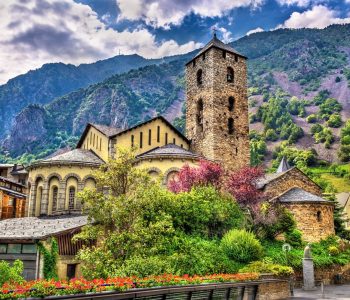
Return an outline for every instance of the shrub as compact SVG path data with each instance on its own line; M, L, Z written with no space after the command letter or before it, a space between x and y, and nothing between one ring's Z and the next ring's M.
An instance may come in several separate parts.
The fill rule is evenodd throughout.
M265 134L265 136L266 140L270 141L274 141L278 140L278 136L275 131L274 129L268 129Z
M9 263L5 261L0 261L0 288L5 282L10 283L22 283L24 280L22 276L23 270L23 262L19 260L15 260L12 266Z
M337 128L341 126L342 124L341 116L338 114L332 114L329 118L327 122L328 126L333 128Z
M275 276L279 276L283 277L292 275L294 273L293 268L290 267L272 263L271 260L265 260L263 261L257 261L249 263L248 265L240 269L239 272L246 273L252 273L250 272L259 273L271 273L275 275Z
M263 254L263 248L253 233L243 230L239 230L235 229L231 230L225 234L221 242L222 248L228 257L234 260L241 262L249 262L261 258Z
M307 123L315 123L318 119L316 114L310 114L306 119Z
M328 249L329 254L333 256L335 256L339 254L340 253L339 249L335 246L329 246Z
M293 229L292 231L288 232L285 233L285 238L287 243L294 247L298 247L302 245L302 232L297 229Z

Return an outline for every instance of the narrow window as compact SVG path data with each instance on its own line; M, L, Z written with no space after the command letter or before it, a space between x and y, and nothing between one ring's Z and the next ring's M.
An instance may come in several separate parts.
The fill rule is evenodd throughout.
M95 147L95 134L93 134L93 147Z
M90 146L92 143L92 132L90 132Z
M229 118L228 121L228 132L229 134L233 134L234 130L234 122L233 118Z
M200 131L202 132L203 130L203 110L204 104L203 106L203 101L204 100L200 99L197 104L197 114L196 116L197 120L197 124L198 126Z
M235 62L238 62L238 57L239 56L235 55Z
M233 111L234 109L234 101L235 103L234 97L231 96L231 98L230 96L228 100L229 104L228 102L228 107L229 111Z
M160 140L160 126L157 126L157 141L159 144Z
M226 57L226 51L222 51L224 52L222 53L223 55L224 60Z
M205 59L205 53L203 53L202 58L203 62Z
M202 69L199 69L197 72L197 83L198 85L202 85L203 81L202 78L203 74Z
M53 212L57 210L58 193L58 188L55 186L54 188L53 186L52 193L52 210Z
M165 144L168 144L168 133L165 133Z
M144 133L140 132L140 148L144 147L143 146L143 134Z
M134 135L131 135L131 147L134 147Z
M321 211L317 211L317 221L320 222L322 221L322 218Z
M194 59L192 63L193 67L197 66L196 65L196 60Z
M102 149L102 138L100 138L100 152Z
M238 154L238 148L236 146L235 150L237 156Z
M181 148L183 148L183 144L181 144Z
M71 210L75 208L75 187L70 187L69 190L69 199L68 206L69 210Z
M227 70L227 82L234 82L234 72L232 68L233 67L228 67Z
M151 129L149 129L148 142L149 145L151 145Z
M176 144L176 140L177 139L173 138L173 144Z

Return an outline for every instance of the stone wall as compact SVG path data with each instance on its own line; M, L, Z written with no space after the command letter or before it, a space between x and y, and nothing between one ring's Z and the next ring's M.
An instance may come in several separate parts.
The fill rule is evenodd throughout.
M278 196L294 187L298 187L303 189L306 191L319 196L322 196L322 192L321 188L302 172L296 168L293 168L266 184L263 191L267 194L269 199L271 199Z
M282 299L286 299L290 297L291 296L290 291L290 285L289 281L285 280L279 280L271 281L267 280L264 282L263 280L259 285L258 291L258 295L257 299L260 300L267 300Z
M329 236L335 233L334 229L334 225L333 214L334 206L330 203L321 203L285 203L283 204L294 216L296 223L297 228L301 231L303 235L303 239L308 242L316 242Z
M321 281L325 284L333 284L335 283L334 279L337 274L341 274L342 278L342 283L350 283L350 264L346 264L348 265L340 266L338 265L332 266L325 268L316 268L315 271L315 278L316 284L320 284ZM295 272L295 286L297 287L301 287L303 280L302 270L301 272L300 270Z
M195 64L191 63L186 66L186 135L192 142L191 144L192 150L204 156L209 159L222 163L225 168L230 169L237 169L249 165L250 158L249 141L248 105L247 90L247 72L246 59L227 52L225 59L223 56L223 51L216 48L212 48L195 60ZM234 82L227 82L227 67L232 67L234 71ZM202 70L202 84L197 84L197 71ZM234 98L233 108L229 109L229 96ZM233 132L229 133L229 119L233 120ZM201 113L198 104L201 99L203 103L203 109Z

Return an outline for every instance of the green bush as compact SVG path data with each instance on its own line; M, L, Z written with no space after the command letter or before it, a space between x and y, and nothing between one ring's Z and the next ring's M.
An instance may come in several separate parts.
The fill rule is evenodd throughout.
M263 248L253 233L242 230L233 229L225 234L221 241L221 246L224 251L229 258L239 262L249 262L261 258L263 254Z
M307 123L313 123L317 122L318 118L316 114L310 114L306 119Z
M275 276L279 276L284 277L292 275L294 273L293 268L290 267L277 264L273 264L270 260L264 260L262 261L257 261L249 263L248 265L240 269L239 272L246 273L271 273L275 275Z
M297 229L293 229L292 231L288 232L285 233L285 238L287 243L294 247L298 247L302 245L302 232Z
M330 114L329 120L328 118L327 124L329 127L336 128L340 127L342 124L342 120L340 115L338 114L332 114L331 116Z
M274 129L268 129L265 134L265 137L267 141L274 141L278 140L278 136L275 131Z
M5 282L12 283L22 283L24 280L22 276L23 270L23 262L19 260L15 260L12 266L7 262L5 261L0 261L0 288Z

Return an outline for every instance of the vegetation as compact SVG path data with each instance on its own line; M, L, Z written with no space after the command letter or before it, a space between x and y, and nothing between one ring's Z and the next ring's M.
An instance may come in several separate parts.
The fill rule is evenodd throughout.
M253 166L257 166L261 164L264 160L265 155L267 151L267 148L265 140L263 136L256 131L252 130L249 135L250 139L250 155L251 165Z
M2 287L5 283L14 284L21 284L24 280L22 276L23 270L23 262L19 260L15 260L12 266L7 262L5 261L0 261L0 287Z
M340 150L339 148L338 155L339 159L343 162L347 162L350 161L350 121L348 120L345 125L341 130L341 136L340 134L341 143Z
M265 273L269 274L273 274L276 276L283 277L287 277L292 276L294 272L293 268L286 266L272 263L270 258L266 258L262 260L249 263L248 265L240 269L239 271L245 273L258 273L262 274Z
M45 279L58 279L57 270L58 249L58 245L56 240L55 238L51 238L51 244L49 245L49 249L47 249L43 243L39 242L38 245L39 252L43 255L44 266L43 269L43 274Z

